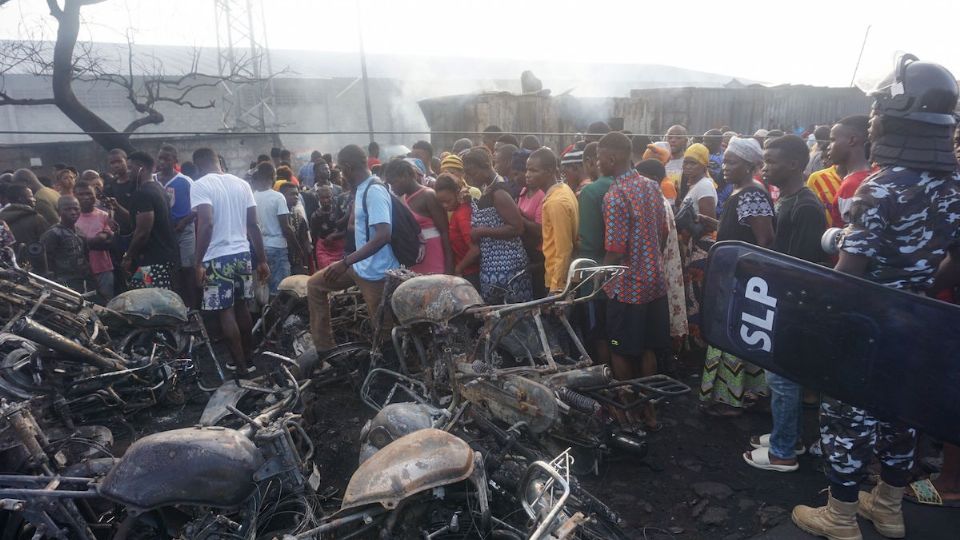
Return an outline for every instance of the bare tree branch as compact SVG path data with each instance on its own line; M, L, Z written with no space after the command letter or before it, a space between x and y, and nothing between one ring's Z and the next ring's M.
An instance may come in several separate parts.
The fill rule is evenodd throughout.
M131 149L130 134L143 127L163 123L164 117L158 108L160 104L187 107L194 110L212 109L217 106L217 99L198 95L203 91L215 89L224 84L239 86L266 83L270 79L258 76L262 59L258 54L240 55L231 65L229 73L204 73L201 68L200 50L195 48L185 73L170 76L160 57L137 49L132 32L128 31L126 51L119 63L116 57L108 57L109 49L97 48L89 41L78 41L81 19L81 7L99 3L105 0L46 0L51 16L56 20L57 38L53 45L43 36L44 26L20 29L32 39L0 41L0 105L55 105L72 121L106 149L117 147ZM117 130L88 108L77 98L72 87L74 81L118 87L124 90L126 99L139 116L128 124L121 132ZM51 77L52 97L26 98L9 95L4 86L4 76L12 73ZM9 0L0 0L1 5ZM274 76L288 72L284 70Z
M58 20L62 17L64 13L59 4L57 0L47 0L47 4L51 15Z
M32 98L20 99L11 97L3 91L0 91L0 106L7 105L55 105L56 103L53 98Z

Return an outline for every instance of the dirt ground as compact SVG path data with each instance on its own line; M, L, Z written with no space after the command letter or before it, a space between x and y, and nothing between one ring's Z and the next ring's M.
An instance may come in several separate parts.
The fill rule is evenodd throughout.
M582 478L595 495L618 511L626 519L631 537L652 539L720 539L729 540L749 538L789 520L789 512L796 503L812 503L826 483L817 461L807 456L800 457L801 470L793 473L762 472L743 463L742 453L748 449L750 435L768 433L771 426L769 412L757 410L735 418L716 418L700 413L697 392L702 364L690 358L676 365L674 376L689 385L694 391L659 406L659 419L665 426L661 432L648 436L650 452L642 464L613 456L597 476ZM816 437L816 411L806 410L804 414L805 441Z
M821 504L825 498L820 492L826 485L819 460L806 455L800 458L801 469L793 473L779 473L756 470L746 465L741 458L750 435L770 432L769 411L749 412L738 418L715 418L699 413L697 395L692 392L661 405L660 418L666 428L648 439L650 452L644 462L633 461L627 456L612 456L601 468L598 475L580 475L581 479L591 492L618 512L626 521L626 531L631 538L654 540L679 539L744 539L760 536L778 538L789 532L796 538L806 537L789 523L789 511L797 504ZM316 461L321 472L325 490L342 492L357 465L359 430L374 413L361 402L356 391L345 384L322 389L309 397L304 420L317 446ZM674 375L695 389L699 385L700 363L692 359L678 363ZM815 410L804 410L805 443L816 438L817 423ZM943 535L929 538L955 538L955 530L945 529ZM329 504L337 504L335 494Z

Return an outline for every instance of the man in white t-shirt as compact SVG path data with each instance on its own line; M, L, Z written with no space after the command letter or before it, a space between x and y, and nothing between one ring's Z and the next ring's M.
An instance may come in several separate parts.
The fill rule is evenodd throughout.
M256 203L258 219L263 238L265 255L271 274L268 284L271 297L277 293L279 283L291 274L289 249L300 249L292 223L289 209L283 194L272 189L276 178L275 169L271 163L263 162L258 165L253 177L254 198ZM301 255L301 261L305 258Z
M683 170L684 155L688 145L689 141L686 128L681 125L673 125L666 132L666 140L671 154L670 159L665 165L667 176L674 184L678 192L680 191L680 183Z
M192 154L200 177L193 184L191 190L191 208L197 213L196 271L198 284L203 288L202 310L217 312L224 337L233 357L238 378L248 375L248 359L252 351L252 320L244 300L253 297L251 252L248 243L252 243L257 259L257 270L259 279L266 281L271 274L265 258L263 240L258 221L256 205L251 188L243 179L222 172L217 154L209 148L200 148Z

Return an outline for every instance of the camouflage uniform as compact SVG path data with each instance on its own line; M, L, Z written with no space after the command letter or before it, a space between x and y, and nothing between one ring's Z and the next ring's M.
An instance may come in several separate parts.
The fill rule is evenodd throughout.
M826 474L832 484L853 490L854 499L865 474L865 470L875 454L881 462L887 483L899 486L905 485L913 465L916 431L902 424L878 420L865 410L830 398L824 398L821 404L820 414L821 448L829 467Z
M867 257L869 262L865 278L884 285L911 292L921 293L931 286L936 270L960 231L960 173L928 172L888 165L863 183L852 200L850 214L851 223L840 249L850 254ZM906 486L913 463L916 431L902 424L878 420L868 411L826 397L821 405L821 446L829 468L827 474L834 497L846 501L856 501L859 484L873 455L877 454L882 466L881 478L889 485L899 487Z

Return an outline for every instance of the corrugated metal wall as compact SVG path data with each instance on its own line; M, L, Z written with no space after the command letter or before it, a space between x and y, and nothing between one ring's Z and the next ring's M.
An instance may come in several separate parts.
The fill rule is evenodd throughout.
M830 123L844 116L852 114L868 114L871 100L857 88L825 88L805 86L783 86L785 87L732 89L720 88L699 88L636 90L631 93L631 98L646 101L658 112L651 120L651 129L658 133L666 130L670 125L679 124L686 125L693 134L727 125L739 132L752 132L759 128L792 130L815 124Z
M633 90L629 98L595 98L520 96L505 93L451 96L420 101L420 106L432 131L481 131L489 125L496 125L510 133L575 133L584 131L590 122L598 120L613 121L622 120L624 128L634 133L663 134L673 123L686 126L690 134L700 134L709 129L729 126L740 133L751 133L759 128L793 130L815 124L831 123L843 116L868 113L871 100L856 88L826 88L803 86L786 86L771 88L688 88ZM541 137L545 145L561 149L573 140L573 136L563 137ZM433 135L433 144L441 148L449 148L458 137L454 135Z

